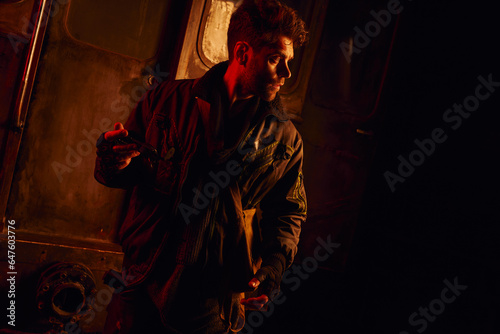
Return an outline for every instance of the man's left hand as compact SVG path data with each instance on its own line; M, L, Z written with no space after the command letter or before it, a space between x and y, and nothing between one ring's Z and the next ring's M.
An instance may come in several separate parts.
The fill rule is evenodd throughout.
M268 303L269 299L268 295L263 294L257 297L246 298L241 300L241 304L245 306L248 310L259 310L263 309L266 304ZM249 286L255 289L257 289L260 284L260 282L257 278L253 278L249 283Z
M274 298L276 292L279 291L280 284L285 267L285 263L286 261L284 255L280 253L273 253L265 258L260 269L255 274L248 284L256 293L257 297L246 298L241 300L241 304L252 310L262 310L268 302Z

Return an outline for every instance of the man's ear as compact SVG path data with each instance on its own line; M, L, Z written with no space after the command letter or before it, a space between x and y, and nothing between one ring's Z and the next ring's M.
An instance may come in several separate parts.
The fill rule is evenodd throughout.
M236 43L234 50L234 58L238 63L239 64L244 66L247 64L249 57L250 47L248 43L240 41Z

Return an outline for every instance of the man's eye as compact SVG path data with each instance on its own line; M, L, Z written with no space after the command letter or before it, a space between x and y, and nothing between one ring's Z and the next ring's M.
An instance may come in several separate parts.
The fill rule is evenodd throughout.
M280 57L279 56L275 56L270 58L270 62L273 64L275 64L279 63L280 59Z

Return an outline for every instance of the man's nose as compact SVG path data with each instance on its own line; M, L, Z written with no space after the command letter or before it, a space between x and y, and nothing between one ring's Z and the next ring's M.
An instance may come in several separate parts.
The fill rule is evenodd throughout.
M279 74L278 72L279 77L287 79L291 77L291 72L288 66L289 65L284 62L282 62L282 63L279 67Z

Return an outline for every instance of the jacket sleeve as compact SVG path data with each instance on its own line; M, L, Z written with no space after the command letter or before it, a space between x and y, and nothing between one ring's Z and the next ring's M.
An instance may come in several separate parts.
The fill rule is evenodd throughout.
M140 156L133 158L131 163L125 168L118 171L114 169L98 153L96 157L94 176L99 183L112 188L117 188L128 189L140 183L146 172L146 165L143 158ZM128 119L124 125L124 128L133 133L139 140L144 141L148 122L151 112L151 105L150 100L152 91L149 91L136 106L131 113Z
M260 204L260 208L262 212L262 216L260 224L262 233L262 238L263 246L262 255L263 259L277 253L284 254L286 261L286 267L290 266L297 252L297 247L302 224L306 221L307 203L302 173L303 153L303 145L299 135L298 144L282 176L273 188L263 199Z

